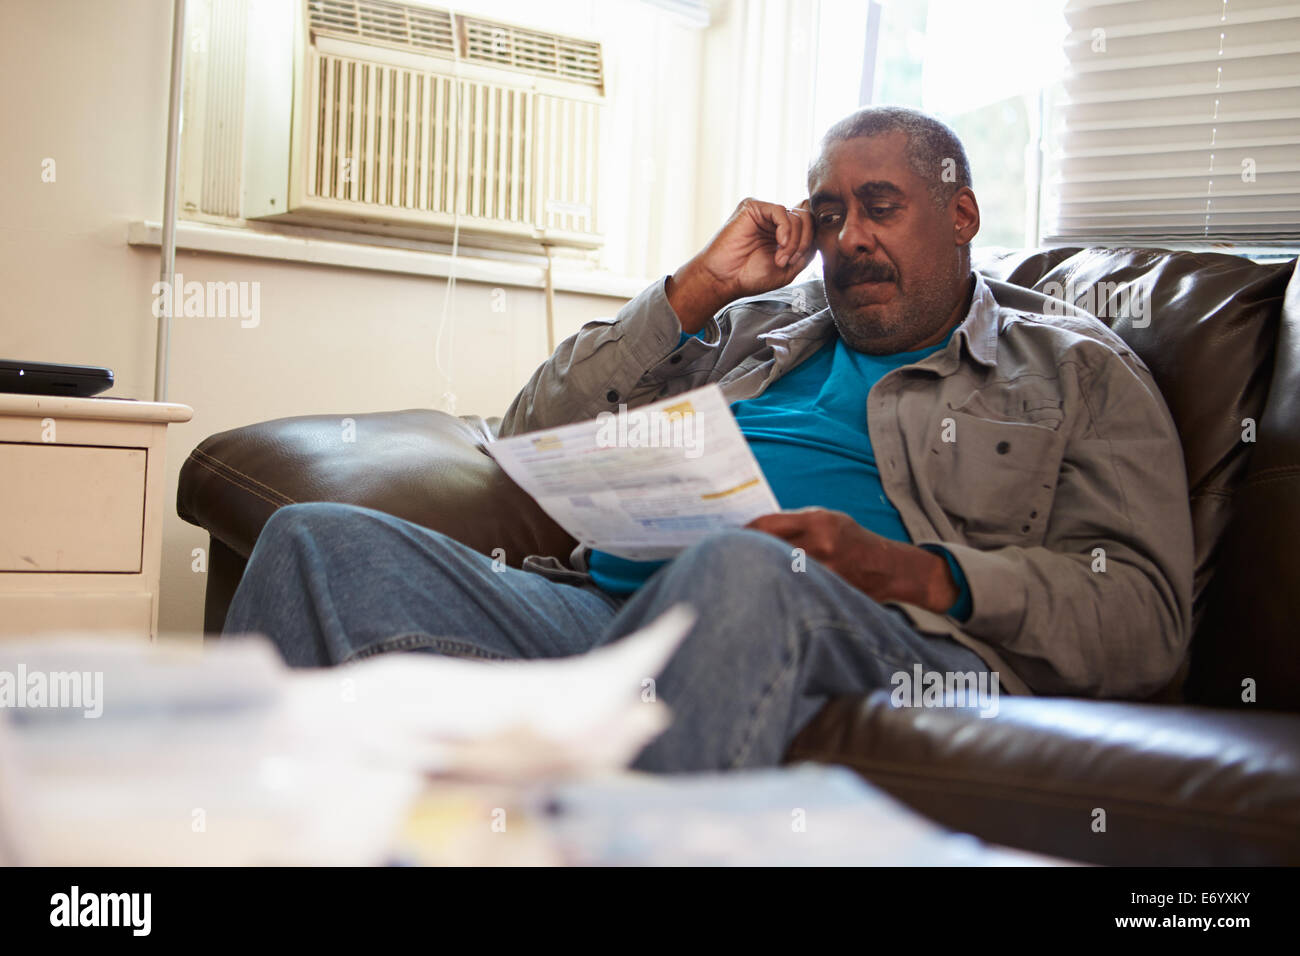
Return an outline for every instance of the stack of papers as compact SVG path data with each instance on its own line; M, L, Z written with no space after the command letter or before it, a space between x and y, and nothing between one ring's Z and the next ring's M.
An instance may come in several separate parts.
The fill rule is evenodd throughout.
M299 725L336 740L346 740L385 765L408 766L444 776L512 782L625 767L670 721L667 706L642 694L646 682L659 674L694 623L693 611L678 605L641 631L582 655L555 659L485 663L418 654L385 655L340 668L295 673L286 701L286 713Z
M643 700L643 682L657 675L691 627L693 614L679 607L636 634L580 657L541 661L484 663L413 653L387 655L334 669L290 671L262 637L224 638L203 648L75 636L0 645L0 863L43 865L124 865L371 864L384 862L406 815L431 775L522 782L616 770L627 765L670 718L664 703Z
M539 788L534 797L537 816L545 821L560 859L573 865L766 866L925 866L1062 865L1064 861L988 845L969 835L953 833L929 821L843 767L803 764L794 766L708 774L661 776L636 773L559 783Z

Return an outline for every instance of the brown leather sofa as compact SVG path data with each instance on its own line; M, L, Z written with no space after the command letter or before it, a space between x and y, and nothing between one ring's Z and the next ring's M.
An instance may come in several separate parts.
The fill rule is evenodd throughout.
M1189 659L1179 679L1153 702L1003 697L996 717L982 717L973 709L894 708L887 693L831 700L792 745L786 759L843 763L948 827L1003 844L1089 862L1127 865L1300 863L1300 276L1295 261L1267 264L1222 254L1069 248L981 257L976 267L988 275L1067 297L1097 313L1130 343L1151 369L1169 404L1184 444L1195 531L1195 631ZM363 504L435 528L485 552L504 545L512 565L531 552L567 556L572 541L514 486L478 446L493 439L494 421L422 409L356 415L356 444L339 441L341 415L298 417L256 424L211 436L193 451L181 470L177 512L211 534L205 628L216 633L259 531L273 510L291 502L325 500ZM1150 297L1149 321L1118 317L1134 289Z

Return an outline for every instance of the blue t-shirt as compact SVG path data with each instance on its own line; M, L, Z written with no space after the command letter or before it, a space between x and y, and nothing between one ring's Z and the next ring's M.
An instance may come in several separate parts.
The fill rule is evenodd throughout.
M837 334L829 338L817 351L755 398L732 403L731 410L782 510L817 506L845 512L861 525L884 537L904 542L911 541L899 514L884 494L867 427L867 396L873 385L889 371L919 361L946 346L951 334L941 343L918 350L887 355L871 355L850 349ZM664 561L632 561L593 549L588 556L589 570L598 586L613 594L632 594ZM947 560L961 594L948 613L963 621L971 612L971 592L958 564L944 548L934 546Z

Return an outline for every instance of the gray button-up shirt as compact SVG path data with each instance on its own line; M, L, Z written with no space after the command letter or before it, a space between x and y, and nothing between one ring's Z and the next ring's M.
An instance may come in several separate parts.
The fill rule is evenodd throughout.
M915 544L943 543L959 563L970 586L974 611L965 623L907 604L899 604L920 632L949 635L981 656L1011 692L1142 698L1167 685L1181 663L1189 641L1193 544L1182 449L1171 416L1146 367L1121 339L1088 313L1028 290L977 275L970 310L944 349L883 376L868 394L868 427L884 490ZM682 330L660 279L613 317L589 322L559 346L515 398L500 424L500 434L509 435L593 418L624 403L631 407L716 382L729 402L753 398L836 334L820 280L737 301L711 319L703 336L678 345ZM570 560L579 573L586 567L581 547ZM524 566L546 572L546 561L534 557Z

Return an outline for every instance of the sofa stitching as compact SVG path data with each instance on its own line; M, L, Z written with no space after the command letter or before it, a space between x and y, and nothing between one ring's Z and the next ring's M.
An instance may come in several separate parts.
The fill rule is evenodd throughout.
M219 477L225 479L245 491L278 508L284 505L296 503L293 499L281 495L282 500L276 500L263 494L255 488L244 485L243 483L233 479L231 475L224 472L219 463L215 465L192 456L192 460L197 464L211 471Z
M810 760L847 765L874 779L879 775L950 790L962 788L967 795L976 796L1001 791L1003 795L1036 803L1069 806L1084 798L1084 793L1057 790L1049 783L1038 781L1001 781L965 774L960 776L917 769L897 769L904 765L858 758L843 753L811 750L791 750L787 760ZM1203 807L1187 806L1180 807L1135 796L1095 790L1088 802L1108 801L1127 805L1132 813L1164 819L1171 814L1180 815L1189 819L1212 821L1216 827L1222 827L1225 820L1235 827L1244 824L1249 828L1266 828L1271 833L1282 832L1293 835L1293 827L1285 821L1273 822L1257 818L1242 818L1239 811L1217 810Z
M1009 786L1015 788L1023 787L1042 792L1053 792L1068 795L1071 793L1038 778L1026 777L1009 781L1005 778L984 777L969 773L964 773L954 778L950 773L930 771L930 775L937 779L962 779L984 786ZM898 763L867 757L856 760L864 765L875 766L890 772L926 773L926 770L918 769L908 763ZM1117 799L1140 799L1142 798L1112 794ZM809 752L822 753L818 749Z
M1244 485L1249 486L1290 479L1300 476L1300 466L1288 465L1286 466L1274 466L1257 472L1246 479Z
M284 503L295 503L293 499L273 488L244 473L238 469L196 448L191 454L197 460L203 459L213 467L222 469L245 480L252 485L258 486L271 494L276 495L284 499Z
M1162 805L1148 805L1122 798L1102 795L1073 802L1059 795L1044 794L1028 791L1012 794L1000 794L994 791L965 788L951 780L928 781L914 776L883 774L870 778L877 783L886 780L918 790L956 794L975 798L1014 799L1023 804L1035 804L1057 809L1077 808L1080 803L1109 804L1111 811L1140 821L1155 822L1261 839L1275 839L1282 837L1285 845L1295 845L1294 829L1288 825L1255 818L1245 818L1228 811L1190 810Z

